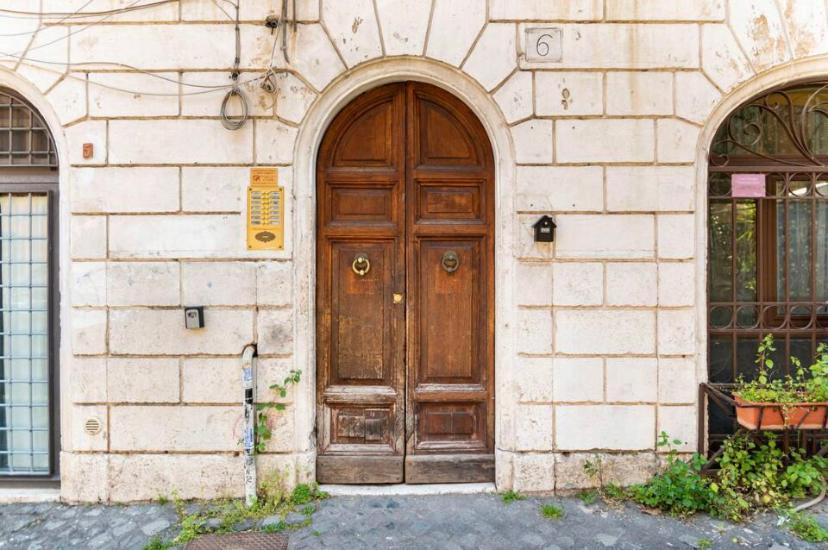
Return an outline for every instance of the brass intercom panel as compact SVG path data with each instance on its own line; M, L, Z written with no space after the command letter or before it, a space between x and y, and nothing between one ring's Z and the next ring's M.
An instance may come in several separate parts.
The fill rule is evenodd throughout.
M247 246L249 250L284 250L284 188L278 186L277 168L251 168L250 175L250 181L247 193L248 210L247 227Z

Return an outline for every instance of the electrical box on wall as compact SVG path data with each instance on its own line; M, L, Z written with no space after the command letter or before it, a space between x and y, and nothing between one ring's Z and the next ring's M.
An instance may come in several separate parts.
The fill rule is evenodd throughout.
M204 318L204 306L188 306L184 308L185 316L185 329L199 329L205 327Z
M247 249L252 250L284 250L284 188L278 185L278 174L276 168L250 168L250 180L247 193Z

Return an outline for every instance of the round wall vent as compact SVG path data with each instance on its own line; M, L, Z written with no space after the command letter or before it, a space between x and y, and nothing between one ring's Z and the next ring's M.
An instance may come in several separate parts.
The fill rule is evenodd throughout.
M84 424L84 430L87 434L92 436L97 435L101 432L102 426L101 421L97 418L92 417L87 419Z

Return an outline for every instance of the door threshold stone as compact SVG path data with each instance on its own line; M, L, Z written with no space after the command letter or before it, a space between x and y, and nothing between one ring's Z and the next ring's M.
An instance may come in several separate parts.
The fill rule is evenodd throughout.
M324 484L320 485L320 489L334 496L364 496L419 495L469 494L493 493L497 491L494 483L447 483L443 484L418 484L414 485L404 484L374 485L356 485Z

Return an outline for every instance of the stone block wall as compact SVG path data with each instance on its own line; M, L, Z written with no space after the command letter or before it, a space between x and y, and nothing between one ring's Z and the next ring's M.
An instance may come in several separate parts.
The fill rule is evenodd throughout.
M227 84L234 57L234 24L211 0L182 0L110 16L0 18L0 83L30 97L53 127L61 157L61 336L62 492L69 501L152 499L175 489L184 498L241 494L239 355L246 343L258 343L260 383L278 381L293 367L305 372L259 461L263 470L282 469L290 482L314 478L314 372L311 340L313 285L302 279L315 254L302 230L314 216L313 208L299 209L298 196L313 195L314 182L295 170L300 157L312 156L316 144L301 142L310 113L325 107L325 97L379 64L400 75L411 62L428 63L453 80L446 85L474 90L490 108L472 104L492 134L503 135L510 148L498 152L500 197L498 231L512 233L509 252L497 261L498 274L513 282L511 295L497 288L498 311L496 404L498 486L537 491L568 490L596 483L582 472L584 463L600 455L603 481L634 482L656 468L656 433L664 430L696 447L696 384L705 378L704 290L704 152L714 109L732 97L750 98L751 83L771 73L778 82L797 78L796 63L822 59L828 49L825 3L793 0L574 0L563 2L523 0L297 0L298 24L289 41L289 62L275 48L276 92L270 95L256 86L270 62L274 38L263 19L282 10L279 0L241 0L241 80L250 101L251 120L237 132L223 129L217 116L224 90L208 92L196 86ZM251 166L276 166L288 198L285 251L252 253L245 248L245 191ZM551 63L528 60L527 28L560 28L561 60ZM80 0L9 0L4 9L72 12L86 5ZM541 213L554 215L558 226L555 244L533 243L531 225ZM182 305L207 305L205 330L184 330ZM83 11L123 8L122 0L97 0ZM104 423L100 435L86 435L82 423L93 416ZM95 147L91 159L81 155L85 142Z

